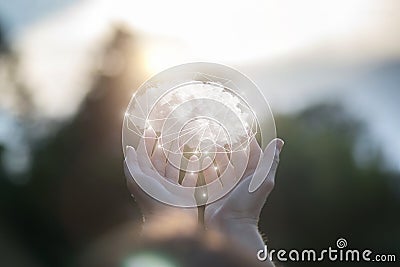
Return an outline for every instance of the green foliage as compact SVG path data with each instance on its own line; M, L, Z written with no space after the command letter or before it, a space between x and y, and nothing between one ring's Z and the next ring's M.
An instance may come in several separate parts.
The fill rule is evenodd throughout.
M378 158L368 166L357 166L353 156L353 146L363 127L344 113L339 106L326 104L312 107L295 116L281 116L277 118L278 135L285 140L285 145L281 155L281 160L276 179L276 186L266 205L261 218L261 229L265 231L269 241L269 246L275 248L307 248L324 249L330 246L335 247L336 240L341 237L346 238L350 246L354 248L365 248L378 249L382 252L395 253L400 244L400 216L398 212L400 205L398 189L391 186L391 181L400 178L381 169L382 159Z

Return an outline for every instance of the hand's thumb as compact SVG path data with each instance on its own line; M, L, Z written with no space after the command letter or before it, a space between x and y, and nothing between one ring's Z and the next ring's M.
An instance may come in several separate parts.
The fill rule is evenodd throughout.
M281 151L284 144L283 139L275 138L269 143L264 151L256 169L253 176L248 189L250 193L255 192L261 185L266 191L271 191L274 185L274 179L278 164L279 164L279 155Z

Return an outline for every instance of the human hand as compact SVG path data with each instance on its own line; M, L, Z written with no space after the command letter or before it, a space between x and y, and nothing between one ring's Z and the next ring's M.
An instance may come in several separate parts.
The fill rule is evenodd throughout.
M198 210L194 196L194 190L198 177L198 173L194 173L186 172L181 184L179 184L179 169L172 165L171 162L180 162L181 160L178 155L172 155L168 162L164 153L158 145L159 141L154 131L150 128L145 131L139 143L137 151L129 145L126 149L126 157L124 162L125 172L128 187L131 193L135 198L144 216L146 223L155 221L165 214L173 214L177 212L182 212L197 221ZM188 169L198 169L199 161L196 156L191 156ZM185 203L194 208L177 207L167 204L163 201L170 203ZM185 190L171 190L171 183L179 187L189 187ZM146 188L150 188L154 191L158 193L151 196L145 192ZM136 182L140 180L140 186Z
M255 139L253 139L250 144L249 159L246 170L235 187L223 197L207 205L205 211L204 219L206 227L210 229L214 228L221 232L221 231L234 238L240 240L247 247L252 247L259 248L263 246L263 242L261 237L258 232L257 225L261 211L267 198L274 186L276 172L279 161L279 155L284 143L282 139L275 139L271 141L263 152L262 151ZM206 181L211 182L216 179L221 179L222 181L220 190L224 190L223 187L227 185L227 181L237 179L235 171L236 166L246 161L247 153L243 152L236 155L236 158L228 159L225 153L220 154L216 159L216 164L223 174L219 178L214 168L208 168L204 170L204 174ZM253 180L262 181L258 187L251 186ZM268 161L273 157L272 164Z

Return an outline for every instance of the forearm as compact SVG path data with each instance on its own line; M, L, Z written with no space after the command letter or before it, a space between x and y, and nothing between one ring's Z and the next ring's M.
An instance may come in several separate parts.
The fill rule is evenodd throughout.
M234 223L230 222L225 224L218 225L218 231L223 234L229 239L230 239L242 249L247 251L250 255L254 255L255 259L257 257L257 253L259 250L263 250L265 245L262 237L258 230L257 223L252 221L239 221ZM268 258L265 262L266 266L275 266Z

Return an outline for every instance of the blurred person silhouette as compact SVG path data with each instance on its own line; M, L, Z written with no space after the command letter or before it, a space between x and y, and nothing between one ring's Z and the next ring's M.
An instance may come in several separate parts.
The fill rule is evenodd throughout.
M93 266L100 267L108 267L112 266L123 267L193 267L216 266L220 267L265 266L274 266L269 262L262 262L258 261L254 254L249 253L241 246L231 240L228 236L213 230L204 231L198 224L197 220L192 216L179 210L173 211L169 210L164 212L159 213L159 219L146 223L146 231L139 233L137 232L138 226L131 223L117 229L110 233L95 244L88 253L82 258L78 266L87 267Z
M128 266L202 266L206 265L217 266L263 266L274 266L271 261L258 262L256 256L258 251L264 248L264 241L258 230L258 222L261 211L267 198L274 186L275 176L279 161L279 155L284 144L283 140L277 138L271 141L263 152L254 137L247 148L248 152L239 153L237 158L228 157L226 153L222 153L214 160L220 171L208 164L211 159L207 157L202 163L195 155L190 158L190 164L197 166L203 164L208 167L204 169L202 173L207 184L219 178L224 180L221 173L228 173L228 178L235 176L235 166L246 162L247 154L249 159L244 173L233 189L220 199L205 206L204 214L200 213L198 207L186 208L171 206L155 199L144 192L136 182L134 176L146 179L150 186L158 187L159 191L169 198L179 197L168 191L159 179L165 179L180 186L195 187L200 173L186 173L180 183L179 170L170 164L159 146L156 133L150 128L146 130L136 150L132 147L128 146L126 150L125 171L128 187L143 213L144 223L141 230L145 241L139 251L155 250L184 259L183 265L138 265L139 260ZM253 192L249 192L249 185L255 173L265 174L262 184ZM198 221L198 217L203 215L204 229L193 227L193 223ZM267 163L267 155L271 155L271 150L274 155L274 159L270 169ZM197 229L192 235L187 235L187 228ZM178 231L171 231L171 225L175 225ZM224 185L221 181L221 191ZM162 238L166 234L168 238Z
M165 217L156 222L146 226L148 231L142 235L142 243L136 247L133 253L125 257L122 263L124 267L181 267L193 267L216 266L224 267L249 266L274 266L269 263L260 262L254 255L243 251L242 247L233 242L226 236L218 232L211 230L205 231L198 227L197 220L185 213L177 211L171 213L165 214Z

